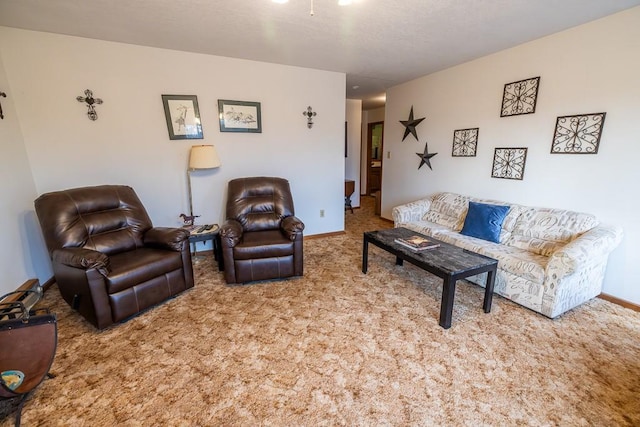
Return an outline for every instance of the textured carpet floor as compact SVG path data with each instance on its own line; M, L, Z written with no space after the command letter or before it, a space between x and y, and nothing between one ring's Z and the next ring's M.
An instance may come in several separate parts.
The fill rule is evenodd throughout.
M346 214L347 234L305 241L305 273L304 278L230 287L225 285L210 257L196 262L196 288L127 322L98 332L64 304L55 286L45 294L44 304L59 316L59 346L52 370L58 377L44 381L24 407L23 426L94 426L227 425L231 426L402 425L640 425L640 314L597 298L553 321L496 296L491 314L482 313L483 289L463 282L456 292L452 329L445 330L438 326L441 285L434 277L411 266L395 267L393 257L376 248L370 248L369 273L361 273L362 231L392 226L372 215L372 198L363 198L363 208ZM5 419L0 425L11 425L12 419Z

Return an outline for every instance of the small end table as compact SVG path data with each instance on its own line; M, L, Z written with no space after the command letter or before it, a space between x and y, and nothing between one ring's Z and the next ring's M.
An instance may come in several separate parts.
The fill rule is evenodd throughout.
M196 254L197 256L196 245L197 242L204 242L211 241L213 250L214 260L216 260L218 264L219 271L223 271L223 263L221 251L220 232L219 234L220 229L218 225L214 224L212 229L199 233L192 231L189 238L189 242L193 247L192 254L195 258Z

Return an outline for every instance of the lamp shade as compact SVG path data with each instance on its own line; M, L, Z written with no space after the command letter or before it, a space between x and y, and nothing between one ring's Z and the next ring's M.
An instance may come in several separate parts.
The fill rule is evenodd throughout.
M197 145L191 147L189 163L189 169L193 170L200 169L211 169L220 167L221 163L215 148L213 145Z

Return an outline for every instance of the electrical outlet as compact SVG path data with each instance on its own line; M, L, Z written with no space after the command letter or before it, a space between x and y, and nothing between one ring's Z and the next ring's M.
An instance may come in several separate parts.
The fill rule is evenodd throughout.
M320 211L320 216L322 219L325 215L325 211L326 210L322 209Z
M390 159L390 151L388 151L387 154L387 158Z

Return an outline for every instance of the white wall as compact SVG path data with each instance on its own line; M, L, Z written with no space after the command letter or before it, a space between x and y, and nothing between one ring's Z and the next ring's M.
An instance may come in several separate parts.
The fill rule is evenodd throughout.
M142 200L156 226L179 226L178 214L188 211L186 172L189 149L194 144L215 144L223 166L213 171L199 171L193 174L194 212L202 215L200 222L223 222L227 181L240 176L274 175L290 180L297 214L305 223L307 236L344 230L344 158L345 74L161 49L0 27L0 56L3 60L24 142L16 141L14 149L27 152L35 186L23 192L30 209L35 194L71 187L109 183L132 185ZM161 98L162 94L198 95L204 140L169 140ZM220 133L217 115L217 99L261 102L262 134ZM105 103L96 107L99 119L94 122L87 119L85 106L74 99L88 88ZM317 112L312 129L308 129L303 112L309 105ZM30 171L25 159L19 165L13 160L13 169ZM11 228L12 214L0 223ZM320 209L325 210L325 217L320 219Z
M0 287L0 296L14 290L28 279L38 277L38 272L46 276L48 255L41 250L32 250L31 246L38 246L42 239L34 226L36 220L33 214L33 201L37 195L14 105L15 94L8 85L2 59L0 56L0 92L6 93L7 97L0 97L5 120L0 120L0 197L2 201L0 209L0 221L3 231L3 237L0 241L0 270L1 274Z
M362 107L362 101L347 99L346 104L346 120L348 124L347 129L347 156L345 159L345 179L350 179L355 181L354 188L356 189L351 197L352 207L360 207L360 193L358 190L360 187L360 163L361 141Z
M387 92L385 139L385 150L391 150L391 159L385 159L383 182L383 217L391 218L391 207L439 191L449 191L530 205L563 208L593 213L604 222L618 224L624 228L625 238L621 246L611 256L603 292L640 304L640 274L637 268L640 263L640 250L636 242L640 241L640 199L635 188L640 179L640 169L637 165L640 157L640 83L640 6L630 10L394 87ZM599 151L596 155L551 155L550 150L557 116L597 112L607 113ZM536 114L499 118L504 83L537 76L541 77ZM523 181L490 178L494 147L529 147ZM451 157L453 130L470 127L480 127L477 157ZM415 117L427 117L417 128L419 143L410 137L401 143L404 127L397 121L406 119L413 104ZM431 159L433 171L426 166L418 170L419 159L415 153L423 151L426 140L430 151L439 153Z

